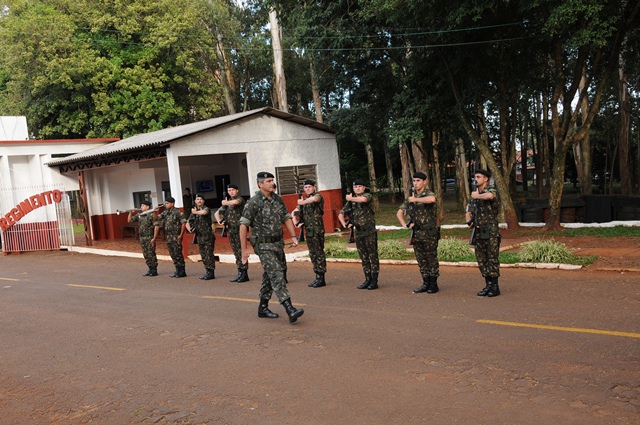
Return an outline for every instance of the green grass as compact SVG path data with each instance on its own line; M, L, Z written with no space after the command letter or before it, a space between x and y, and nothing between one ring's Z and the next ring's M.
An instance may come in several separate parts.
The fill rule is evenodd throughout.
M84 232L84 225L82 224L73 224L73 228L74 234L83 234Z
M587 236L607 238L628 237L636 237L640 236L640 227L615 226L617 227L601 227L571 228L560 231L546 232L532 232L531 234L537 235L554 236L568 236L570 237Z

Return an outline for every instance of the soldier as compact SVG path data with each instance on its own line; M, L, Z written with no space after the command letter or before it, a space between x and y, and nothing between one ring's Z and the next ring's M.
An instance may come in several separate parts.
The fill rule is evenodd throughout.
M183 208L185 212L186 213L190 212L193 207L194 199L194 198L189 187L184 188L183 201Z
M245 206L240 221L240 241L242 249L242 263L247 263L249 256L249 252L247 248L247 233L251 226L251 235L250 240L255 252L259 257L264 270L260 292L260 302L258 310L258 317L265 318L275 318L280 317L268 308L268 304L273 292L284 307L291 323L296 322L304 313L304 309L297 309L292 305L289 292L286 287L284 272L286 263L284 252L284 246L282 225L285 225L292 238L294 248L299 244L291 218L281 197L275 193L274 175L265 171L257 174L257 181L260 191L249 200Z
M347 194L346 200L352 204L352 209L350 217L350 221L348 225L345 220L345 209L343 208L338 217L343 227L350 227L355 226L355 240L357 249L362 262L363 270L366 278L364 282L356 288L372 290L378 289L379 260L378 257L378 240L373 207L373 196L369 193L365 191L365 183L360 179L356 179L353 183L353 194Z
M415 192L404 201L397 213L397 217L402 226L411 228L414 241L413 247L423 280L422 286L414 289L413 293L421 293L426 292L430 294L439 292L437 281L439 274L439 263L437 255L437 251L439 236L439 230L437 222L436 194L426 187L426 174L417 171L413 176L413 184ZM410 222L406 223L404 217L409 210Z
M475 246L475 253L481 274L485 279L485 288L478 292L478 296L494 297L500 295L498 280L500 275L499 250L501 239L498 224L499 201L495 187L489 186L490 172L479 168L475 173L476 190L471 193L471 199L467 207L466 220L470 228L475 228L476 241Z
M158 276L157 269L158 264L155 247L156 245L156 240L154 236L154 223L156 215L155 210L151 210L151 202L147 201L141 201L141 213L134 216L133 213L134 209L129 211L128 220L129 223L135 222L139 222L139 230L140 242L144 258L148 267L148 271L142 276Z
M314 180L305 180L303 188L306 195L306 199L297 199L298 206L293 214L294 224L297 227L304 225L306 230L306 239L316 279L307 285L310 287L317 288L326 286L325 276L326 270L326 258L324 250L324 225L323 221L324 201L323 196L316 192L316 186Z
M233 278L229 280L232 282L244 282L249 281L248 272L248 263L243 265L242 258L242 252L239 229L240 225L240 220L245 203L245 199L239 195L238 185L230 184L226 187L230 199L222 200L222 205L214 214L216 220L219 224L223 224L223 216L229 237L229 241L235 257L238 274Z
M170 255L173 261L176 271L170 277L180 278L186 276L185 263L182 251L182 242L186 224L186 220L182 211L174 207L176 200L172 197L167 197L165 201L165 210L157 216L157 221L153 224L155 225L154 234L154 240L156 239L159 231L160 221L164 220L164 226L167 243Z
M215 261L214 257L215 239L215 235L213 231L211 211L205 204L204 196L200 194L195 194L195 207L192 208L190 217L186 225L187 230L191 233L195 233L203 264L205 268L205 274L199 278L202 280L208 280L215 279Z

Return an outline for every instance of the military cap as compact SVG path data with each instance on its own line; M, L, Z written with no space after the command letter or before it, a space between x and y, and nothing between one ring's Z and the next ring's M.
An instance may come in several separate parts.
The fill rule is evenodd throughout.
M310 179L306 179L304 182L304 185L310 185L315 186L315 182L314 181Z
M476 169L475 172L475 174L481 174L489 178L491 177L491 175L490 171L485 170L481 169Z
M260 172L257 174L257 178L259 179L274 178L274 175L268 172L266 172L262 171L264 172Z
M194 199L196 198L200 198L205 199L203 195L201 194L196 194L194 198Z
M226 186L228 187L226 188L230 189L234 189L238 190L239 189L237 185L235 184L230 184Z
M164 202L175 203L175 199L172 197L168 197L164 200L166 201Z
M426 180L427 178L426 174L422 172L416 172L415 174L414 172L413 178L417 178L419 179Z
M361 179L357 179L353 181L353 186L359 186L357 185L365 186L365 182Z
M140 204L146 205L150 207L152 206L152 203L149 201L145 200L140 202L142 203Z

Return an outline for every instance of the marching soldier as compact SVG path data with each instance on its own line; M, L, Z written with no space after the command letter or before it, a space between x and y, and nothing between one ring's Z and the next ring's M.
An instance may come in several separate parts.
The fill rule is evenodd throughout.
M485 280L486 286L476 294L482 296L494 297L500 295L498 280L500 273L499 250L501 239L498 224L499 201L495 187L489 186L490 172L482 169L475 170L476 190L471 193L471 199L467 208L466 217L467 223L471 228L475 228L476 236L475 253L480 271Z
M167 243L170 255L173 261L176 271L170 277L180 278L186 276L185 263L182 251L182 242L186 224L186 220L183 213L179 209L175 208L175 199L172 197L167 197L165 201L165 210L157 216L157 221L153 224L155 225L154 234L154 240L156 240L159 232L160 221L164 220L164 226Z
M148 267L148 271L142 276L158 276L157 270L158 264L155 247L156 245L156 240L154 236L154 230L155 210L151 210L151 202L147 201L141 201L141 211L139 214L133 215L133 210L129 210L128 223L139 222L139 233L143 256Z
M357 249L360 256L365 277L365 282L357 286L358 289L364 289L373 290L378 289L379 259L378 256L378 241L373 204L373 196L369 193L365 191L366 187L364 181L360 179L356 179L353 183L353 194L346 194L346 200L352 204L352 208L350 222L347 226L345 219L345 209L343 208L338 217L343 227L349 227L355 226L355 240Z
M205 268L205 274L199 278L202 280L208 280L215 279L215 260L214 256L215 242L215 235L213 231L211 211L205 204L205 200L202 194L195 194L195 205L191 211L191 215L186 225L187 230L191 233L195 233L203 264Z
M295 227L305 226L306 232L306 239L309 250L309 254L312 262L316 279L307 285L310 287L317 288L326 286L325 276L326 270L326 258L324 250L324 225L323 221L324 205L324 201L323 196L316 192L316 186L314 180L305 180L303 188L306 195L306 199L297 199L298 207L294 211L293 218Z
M249 200L245 206L240 221L240 241L242 249L242 263L247 263L249 256L247 245L247 234L251 226L251 235L250 240L255 252L259 257L264 270L260 292L260 302L258 310L258 317L265 318L275 318L280 317L268 308L268 304L273 292L284 307L291 323L296 322L304 313L304 309L297 309L292 305L289 292L286 287L284 271L286 263L284 252L284 246L282 225L285 225L292 238L294 247L299 244L291 218L281 197L275 193L274 175L265 171L257 174L257 181L260 191Z
M426 292L430 294L439 292L437 281L439 274L439 263L437 253L439 234L437 223L436 194L426 187L426 174L417 171L413 176L414 193L404 201L397 213L397 217L402 226L413 229L413 236L415 240L413 244L414 250L423 280L422 286L414 289L413 293L421 293ZM407 223L404 218L408 210L411 222Z
M243 265L242 258L242 252L239 229L240 227L240 220L245 203L245 199L239 195L238 185L230 184L226 187L230 199L220 201L222 205L214 214L216 220L219 224L223 224L223 218L226 225L230 244L235 257L238 274L233 278L229 280L232 282L244 282L249 281L248 272L248 263Z

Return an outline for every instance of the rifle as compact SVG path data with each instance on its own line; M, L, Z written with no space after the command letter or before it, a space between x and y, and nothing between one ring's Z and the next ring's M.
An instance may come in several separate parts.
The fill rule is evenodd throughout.
M188 219L188 223L191 230L188 232L193 234L194 236L192 242L192 244L198 244L196 222L197 218L198 217L194 214L192 212Z
M469 245L476 245L476 222L475 224L476 217L477 203L477 199L473 199L472 203L472 207L467 210L472 213L471 218L467 223L469 226L473 225L471 235L469 241ZM472 193L477 189L475 180L474 178L472 188Z
M228 205L227 207L221 215L220 213L221 219L221 223L223 226L220 237L227 237L227 230L226 217L228 210ZM226 190L223 191L223 192L223 199L226 201L230 200L228 194ZM225 179L222 179L222 182L223 188L227 189L226 188L225 183Z
M355 241L354 235L355 227L353 224L350 228L349 225L353 223L351 223L351 216L353 209L353 205L351 201L348 201L343 210L343 214L347 220L346 221L346 227L350 229L349 238L348 243L354 243ZM347 194L352 194L352 190L349 188L347 188L346 191Z
M413 218L414 211L414 207L413 203L409 203L408 213L410 220L406 223L406 227L411 229L411 231L409 245L414 245L415 241L415 225L414 228L409 227L414 223L414 216ZM411 187L410 190L410 196L414 196L415 191L413 187Z
M300 231L298 238L298 242L304 242L305 238L304 233L305 235L304 228L305 224L304 219L303 206L299 205L298 208L298 212L294 211L294 215L300 218L298 220L298 224ZM304 199L300 190L299 179L299 175L296 175L296 192L298 196L298 199Z

